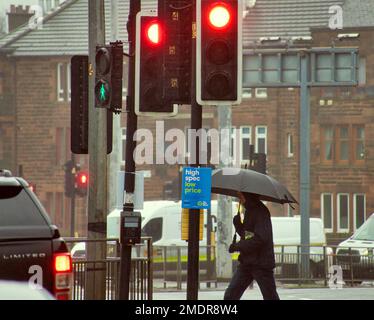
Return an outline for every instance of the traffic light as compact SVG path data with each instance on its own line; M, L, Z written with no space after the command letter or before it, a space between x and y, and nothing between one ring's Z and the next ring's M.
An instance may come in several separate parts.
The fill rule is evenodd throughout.
M71 198L73 197L75 190L75 177L76 167L73 161L71 160L70 160L66 162L64 166L65 180L65 196Z
M163 71L163 60L164 40L162 28L160 21L155 12L140 12L137 14L136 29L135 88L135 111L137 115L156 115L161 113L165 113L171 116L176 114L177 108L172 103L168 102L163 99L163 83L162 79Z
M75 190L77 195L82 197L87 195L88 186L89 180L89 176L88 172L84 171L78 171L75 176Z
M89 120L88 93L89 89L88 76L88 56L73 56L71 60L71 151L75 154L88 154L88 142ZM107 154L112 153L113 127L113 110L108 110L107 115ZM121 101L122 99L122 87L121 89Z
M123 67L123 46L122 42L114 42L106 46L98 46L96 49L95 63L96 67L95 90L95 107L100 108L106 108L111 110L116 113L120 113L122 109L122 89Z
M197 46L196 69L196 94L197 102L202 105L227 105L240 104L241 100L242 78L242 0L236 0L215 1L209 0L197 0Z
M192 30L193 10L193 6L186 6L186 0L163 0L158 2L158 13L161 24L163 43L163 96L166 101L178 104L191 104L191 99L192 40Z
M88 102L88 56L73 56L71 60L71 151L75 154L88 154Z

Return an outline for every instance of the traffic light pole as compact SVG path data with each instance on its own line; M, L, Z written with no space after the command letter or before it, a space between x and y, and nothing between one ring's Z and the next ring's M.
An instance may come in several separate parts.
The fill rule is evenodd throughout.
M72 192L71 203L71 207L70 211L71 217L71 225L70 236L73 237L75 236L75 206L76 194L75 189L73 193ZM71 155L71 160L75 167L75 155L73 152Z
M106 259L106 245L105 241L98 241L106 239L106 230L105 226L107 213L107 109L101 109L95 108L95 97L94 93L95 81L95 75L89 76L89 136L89 172L90 180L89 185L88 208L88 239L97 241L87 243L87 259L90 261L102 261ZM96 46L105 44L105 38L104 0L91 0L88 2L89 14L89 62L95 67ZM105 263L96 263L94 264L88 264L86 268L86 276L85 299L90 300L105 300L105 271L106 267Z
M200 210L190 209L189 214L188 260L187 281L187 300L198 300L199 278L199 240ZM192 40L192 70L191 75L192 79L191 84L191 96L192 100L191 105L191 130L198 130L202 128L202 107L196 101L196 34L193 33ZM196 145L196 149L191 151L196 155L191 157L197 161L191 165L194 167L199 167L199 159L200 141L197 137ZM196 26L196 0L192 0L193 12L193 25ZM196 31L196 28L192 29Z
M135 160L133 155L136 145L133 136L137 129L137 117L135 113L135 106L134 102L135 94L135 52L136 30L136 15L141 9L141 0L130 0L130 6L129 17L127 26L129 43L129 66L128 83L127 110L126 144L125 182L126 199L123 207L123 211L128 212L134 212L134 206L133 201L135 186ZM120 282L119 295L119 300L129 300L129 291L131 267L131 251L132 247L129 245L121 244Z

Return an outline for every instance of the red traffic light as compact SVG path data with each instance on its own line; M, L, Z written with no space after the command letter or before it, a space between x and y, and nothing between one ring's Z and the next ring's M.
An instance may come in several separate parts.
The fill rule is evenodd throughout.
M227 6L221 3L217 3L213 5L209 11L208 15L208 19L211 26L217 29L222 29L228 26L231 20L231 14Z
M155 45L157 45L161 43L161 30L160 23L156 22L158 21L153 21L147 26L146 31L147 40L152 44Z
M89 176L87 172L78 172L76 176L76 183L78 188L86 188L88 186Z

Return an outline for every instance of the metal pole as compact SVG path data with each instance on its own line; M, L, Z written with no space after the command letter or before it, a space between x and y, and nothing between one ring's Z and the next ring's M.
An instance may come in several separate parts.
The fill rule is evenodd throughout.
M301 52L301 78L300 101L300 192L301 238L301 264L302 278L309 278L310 263L309 261L310 247L310 220L309 222L310 214L310 88L308 84L308 65L309 55L305 52Z
M71 204L70 212L71 216L71 223L70 236L73 237L75 236L75 204L76 192L75 187L72 195L70 204ZM71 156L71 160L75 168L75 154L72 153Z
M113 152L109 155L108 168L109 179L108 184L108 207L110 211L114 209L117 203L116 198L118 191L119 185L118 187L117 175L120 170L122 157L121 152L121 115L114 115L113 120ZM111 0L111 41L113 42L118 39L118 0Z
M137 129L137 117L135 113L134 99L135 91L135 50L136 28L136 15L141 9L141 0L130 0L130 8L127 26L129 43L129 66L128 83L127 110L126 146L125 182L125 188L126 196L123 208L123 211L129 212L133 212L134 208L133 202L135 186L135 160L133 157L133 152L136 146L136 142L132 139ZM131 265L131 246L121 244L120 289L119 300L129 300Z
M89 84L89 153L90 157L89 162L89 170L90 178L88 202L88 240L94 240L105 239L106 231L105 225L107 212L107 109L98 109L94 107L94 95L95 77L90 75ZM90 0L89 5L89 60L93 67L95 65L96 45L105 43L104 0ZM93 266L88 264L86 271L86 287L85 298L89 300L104 300L105 296L105 264L97 263ZM95 242L87 243L87 256L89 261L105 260L106 256L106 242Z
M233 238L232 231L232 202L230 197L218 195L217 200L217 242L216 247L217 252L216 256L217 278L220 279L231 279L233 270L232 265L232 258L228 250ZM231 138L232 116L232 111L231 106L219 106L217 112L218 112L219 130L221 131L224 129L229 130L230 134L222 137L221 146L222 151L222 146L231 146L230 140ZM230 155L230 153L220 151L220 167L228 166L227 165ZM226 151L229 148L225 148Z
M188 259L187 280L187 300L198 300L199 278L199 236L200 214L200 210L190 209L189 214ZM192 62L191 79L192 77L191 86L191 129L197 131L202 128L202 107L196 101L196 37L193 33L192 46ZM199 161L200 139L197 139L195 150L191 150L192 154L192 159L196 159L196 163L190 164L194 167L199 167ZM192 0L193 12L193 25L196 26L196 0ZM193 155L195 152L195 158Z

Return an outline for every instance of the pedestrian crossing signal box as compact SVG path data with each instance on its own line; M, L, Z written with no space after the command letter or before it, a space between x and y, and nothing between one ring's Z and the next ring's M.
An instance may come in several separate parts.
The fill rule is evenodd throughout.
M121 212L121 239L120 237L121 244L126 245L132 245L139 244L141 241L141 216L140 212Z

